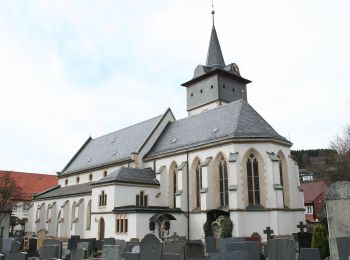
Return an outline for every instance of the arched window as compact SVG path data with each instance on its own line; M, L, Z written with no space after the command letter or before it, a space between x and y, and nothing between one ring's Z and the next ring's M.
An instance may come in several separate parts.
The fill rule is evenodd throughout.
M196 174L195 178L196 194L195 200L196 198L196 207L200 207L201 205L200 195L200 191L202 187L202 172L200 164L199 163L196 167L195 176Z
M249 205L260 205L260 197L259 178L258 161L254 155L255 154L251 154L248 159L247 162L247 170L248 190L248 197Z
M90 230L91 226L91 200L89 200L87 207L86 223L86 229L89 230Z
M175 195L177 191L177 168L174 168L172 175L174 176L172 176L173 180L173 204L174 206L172 207L176 208L176 195Z
M74 221L75 221L76 216L75 212L76 214L76 202L74 201L72 206L71 217L71 229L72 229Z
M228 180L227 165L226 160L222 157L219 163L219 177L220 195L220 206L223 207L227 206L229 205L228 188Z

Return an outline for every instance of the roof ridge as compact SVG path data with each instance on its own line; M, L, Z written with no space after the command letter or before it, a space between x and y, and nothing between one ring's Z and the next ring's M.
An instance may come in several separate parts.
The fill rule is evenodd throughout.
M160 114L160 115L153 117L137 123L131 125L126 127L121 128L117 130L111 132L107 134L102 135L95 138L92 138L92 142L93 141L100 138L107 136L120 131L125 130L132 127L142 124L155 119L158 117L160 117L164 115L165 114Z
M215 108L213 108L209 110L201 112L197 114L186 117L176 120L173 122L170 123L174 123L180 121L186 120L188 119L197 117L203 115L203 114L212 113L217 110L223 109L227 107L228 106L232 106L232 105L237 103L242 102L241 98L240 100L238 100L224 104L221 105Z
M51 174L41 173L25 172L20 171L4 170L0 170L0 174L3 173L18 174L34 175L49 176L58 177L54 174L56 173Z
M234 135L235 137L238 129L239 123L239 122L241 115L242 108L243 104L245 101L242 99L241 98L242 103L241 101L241 105L239 109L237 120L236 129L234 133Z

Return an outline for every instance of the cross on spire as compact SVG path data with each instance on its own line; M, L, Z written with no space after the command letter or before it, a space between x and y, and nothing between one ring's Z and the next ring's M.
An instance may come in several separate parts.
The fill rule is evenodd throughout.
M211 15L212 13L212 18L213 28L215 25L215 11L214 4L214 0L212 0L212 8Z
M300 221L299 224L298 226L297 224L297 228L299 228L301 233L305 232L304 231L304 228L308 227L302 222L304 221Z

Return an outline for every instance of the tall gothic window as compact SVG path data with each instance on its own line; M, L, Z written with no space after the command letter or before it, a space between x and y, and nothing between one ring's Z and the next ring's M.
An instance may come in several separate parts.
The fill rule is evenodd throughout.
M196 185L196 206L199 207L201 206L200 195L200 191L202 187L202 173L201 166L198 164L196 167L195 177Z
M175 195L177 191L177 170L176 167L173 171L173 203L175 209L176 207L176 197Z
M90 199L87 206L86 224L86 229L89 230L90 230L91 226L91 203L92 203Z
M220 190L220 206L223 207L228 206L229 202L228 191L228 181L227 164L224 158L222 157L219 163L219 178L220 184L219 182Z
M260 196L259 179L258 162L256 158L253 154L251 154L247 161L247 167L248 187L248 195L249 205L260 205Z
M280 183L283 188L283 205L285 205L285 202L284 189L283 173L283 168L282 161L279 155L278 156L279 160L280 158L279 165L279 171L280 179Z

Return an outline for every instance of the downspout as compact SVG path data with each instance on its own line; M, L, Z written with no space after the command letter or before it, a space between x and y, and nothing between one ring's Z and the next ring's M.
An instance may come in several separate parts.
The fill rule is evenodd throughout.
M189 156L188 151L186 152L187 168L186 166L187 172L187 237L188 237L187 242L189 245L190 237L190 208L189 189L189 159L188 161Z

